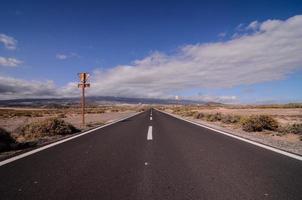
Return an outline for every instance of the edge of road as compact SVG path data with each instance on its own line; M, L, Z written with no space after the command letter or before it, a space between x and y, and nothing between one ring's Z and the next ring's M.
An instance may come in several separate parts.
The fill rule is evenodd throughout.
M20 154L9 158L2 161L0 161L0 167L7 164L20 159L26 157L44 150L52 147L66 142L82 136L90 133L95 131L106 127L117 123L127 119L131 118L140 114L144 112L138 112L126 117L119 119L113 121L107 124L103 125L100 126L77 134L73 136L68 137L57 141L40 147L34 149Z
M154 108L155 110L173 117L187 122L204 128L214 131L214 132L222 134L248 143L277 153L284 155L288 157L293 158L297 160L302 161L302 156L276 148L276 147L271 146L261 143L255 141L242 137L235 135L231 133L216 129L203 124L192 121L188 119L183 119L185 118L180 117L164 111L157 109Z

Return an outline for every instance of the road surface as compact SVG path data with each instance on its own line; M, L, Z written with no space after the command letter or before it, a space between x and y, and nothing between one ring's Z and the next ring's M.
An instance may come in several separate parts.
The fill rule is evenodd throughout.
M189 123L152 109L112 125L12 162L0 167L0 199L92 199L113 200L118 199L141 200L145 199L164 200L207 199L211 200L220 199L240 200L249 199L278 199L282 200L291 199L302 200L302 162L256 146Z

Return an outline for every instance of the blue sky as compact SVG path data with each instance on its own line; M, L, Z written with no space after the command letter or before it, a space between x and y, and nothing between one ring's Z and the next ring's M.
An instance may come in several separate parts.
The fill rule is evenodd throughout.
M207 82L199 81L194 75L213 66L202 63L191 63L180 59L190 51L189 57L197 54L187 49L191 46L198 47L201 56L205 50L203 45L208 44L215 46L234 40L238 43L245 34L251 37L255 36L259 30L248 28L251 23L256 21L258 25L269 20L278 20L284 22L293 17L302 14L302 1L296 1L208 1L74 1L1 1L0 14L0 34L10 37L16 41L13 48L6 47L4 42L0 43L0 55L3 59L0 65L0 75L1 79L0 88L1 99L14 98L53 96L71 96L77 93L72 88L77 80L76 74L81 71L89 71L92 75L92 82L91 95L106 95L119 96L168 98L178 95L184 98L212 100L226 102L258 103L265 102L285 102L302 101L302 70L301 61L294 56L291 62L284 61L284 65L270 72L274 78L262 77L255 82L247 78L232 83L227 80L219 84L215 84L217 77L209 78ZM269 62L273 57L264 63L259 63L258 74L265 67L264 71L268 74ZM162 68L169 68L180 72L175 76L175 84L171 82L169 71ZM8 57L21 61L13 66L8 66ZM218 67L208 73L212 74L221 69L220 74L230 66ZM126 67L130 67L129 78L116 81L120 76L128 77ZM143 62L150 58L159 64L159 69L155 70L153 61ZM249 66L248 60L240 61L243 66ZM174 63L183 66L176 69L170 66ZM298 39L294 38L287 44L296 43ZM300 51L302 43L296 47L295 52ZM148 77L149 72L158 78ZM297 28L297 37L302 32ZM192 77L191 82L186 77ZM285 25L279 29L286 29ZM161 78L162 74L168 75ZM45 86L47 91L42 91ZM279 56L278 59L286 59ZM204 68L198 68L200 64ZM9 83L5 85L7 78ZM162 81L161 85L156 83Z

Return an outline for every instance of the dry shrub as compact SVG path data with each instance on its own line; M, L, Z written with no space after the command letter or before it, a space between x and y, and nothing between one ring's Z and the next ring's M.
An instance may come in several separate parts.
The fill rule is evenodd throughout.
M267 130L271 130L274 131L278 130L279 125L277 121L272 117L267 115L256 115L245 118L244 118L241 120L242 128L244 131L251 132Z
M104 122L91 122L93 123L88 123L86 126L90 128L104 125L106 123Z
M183 112L182 116L189 117L193 116L198 112L194 111L186 111L184 112Z
M190 107L182 106L183 107L179 107L173 108L173 113L178 115L185 116L193 116L196 112L197 111L192 111Z
M94 113L99 114L105 113L105 110L101 109L102 110L98 110Z
M91 108L87 109L86 108L86 113L93 114L100 114L105 113L105 109Z
M207 114L205 118L206 120L211 122L220 121L222 120L222 114L220 113L216 113L214 114Z
M287 125L286 127L282 127L280 131L281 132L286 133L290 133L297 134L302 136L302 124L295 123L293 124Z
M266 115L260 115L259 118L262 124L263 128L263 129L275 131L278 130L279 124L273 117Z
M221 121L224 123L228 124L232 124L239 123L241 119L241 117L237 115L232 115L226 114L228 115L223 115Z
M139 107L138 112L143 112L147 110L148 109L142 108L140 108Z
M67 117L66 114L62 113L61 113L56 116L59 118L66 118Z
M0 152L7 151L11 149L11 145L16 143L15 139L14 139L8 131L3 128L0 127Z
M42 117L43 115L42 111L38 111L22 110L5 109L2 110L1 108L0 113L0 118L4 118L4 119L8 118L19 117Z
M57 118L51 118L43 121L37 122L33 122L24 126L19 128L17 131L19 134L21 136L27 140L38 139L46 136L50 136L63 135L72 134L78 132L79 130L72 125L68 123L67 124L64 120Z
M198 113L195 113L194 118L197 119L203 119L205 116L205 114L200 112L196 112Z

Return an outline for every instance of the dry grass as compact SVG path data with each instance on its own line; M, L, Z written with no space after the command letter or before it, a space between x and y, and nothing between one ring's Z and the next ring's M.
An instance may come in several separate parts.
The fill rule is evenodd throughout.
M82 127L81 109L79 108L64 107L56 108L53 107L49 108L0 108L0 126L3 134L0 138L0 148L5 147L1 143L6 143L4 138L4 129L16 142L13 148L7 148L10 150L14 150L18 148L30 146L28 142L31 141L37 141L38 145L59 139L66 134L71 134L76 132L80 129L84 130L96 127L117 119L128 116L129 114L137 112L138 109L146 109L142 106L130 106L125 105L121 106L98 106L88 107L86 110L86 127Z
M78 128L83 128L81 124L81 108L69 108L69 107L57 109L52 108L48 109L34 108L5 108L1 107L0 110L0 126L14 133L17 128L33 122L37 122L42 121L46 119L55 117L63 119L67 122L72 124ZM87 124L89 124L88 128L94 124L103 123L110 120L125 116L130 113L137 112L138 107L132 106L122 105L124 106L100 106L88 107L86 110L86 120Z
M17 142L15 140L8 131L2 128L0 128L0 152L6 151L11 149L11 145Z
M220 113L224 115L233 115L238 116L247 117L255 115L268 115L273 117L282 125L297 123L302 123L302 111L301 104L293 104L297 107L292 109L293 105L291 104L287 104L282 107L282 105L278 105L270 106L269 105L263 106L220 106L184 106L170 107L166 107L165 110L171 111L176 114L184 116L189 112L200 112L206 114L211 114Z
M44 137L54 136L61 135L66 135L75 133L81 131L72 125L68 123L67 124L64 120L57 118L51 118L42 121L34 122L27 124L23 127L19 127L16 132L17 132L19 140L21 140L20 137L23 140L27 141L40 139Z
M206 121L211 122L218 123L222 125L225 124L236 129L239 128L245 131L250 132L268 131L275 132L277 136L287 135L288 133L297 134L301 134L302 126L302 104L287 104L285 105L272 105L250 106L181 106L171 106L163 108L162 109L184 117L189 117Z
M272 117L267 115L257 115L253 116L247 117L241 119L241 123L242 127L243 130L249 132L253 132L266 130L277 131L280 126L276 120Z

